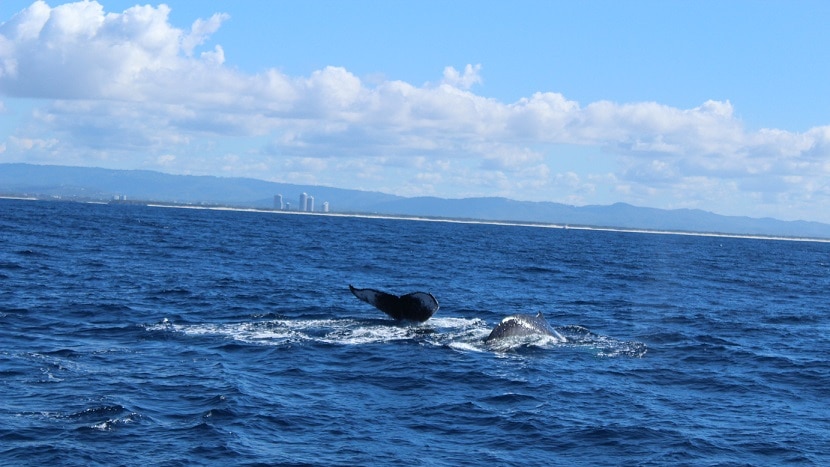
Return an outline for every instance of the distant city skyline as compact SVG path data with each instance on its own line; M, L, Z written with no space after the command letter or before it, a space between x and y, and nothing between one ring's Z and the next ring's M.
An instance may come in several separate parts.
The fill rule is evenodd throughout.
M304 192L299 195L297 212L315 212L314 197ZM278 194L274 196L274 209L279 210L290 210L290 203L285 202L282 194ZM330 205L328 201L322 203L323 208L322 212L328 213L330 209Z

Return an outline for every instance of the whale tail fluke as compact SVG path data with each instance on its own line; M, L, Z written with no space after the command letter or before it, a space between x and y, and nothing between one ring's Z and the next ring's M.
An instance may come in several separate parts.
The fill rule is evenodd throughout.
M426 321L438 310L439 306L438 302L432 294L424 292L415 292L400 296L372 289L359 289L349 284L350 291L359 299L374 306L396 320L408 320L422 322Z

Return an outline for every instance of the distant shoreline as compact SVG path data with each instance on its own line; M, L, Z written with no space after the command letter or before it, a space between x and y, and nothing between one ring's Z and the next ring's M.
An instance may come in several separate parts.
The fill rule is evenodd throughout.
M317 199L327 200L330 213L487 223L582 228L619 231L808 240L830 240L830 223L795 219L756 218L743 215L727 215L690 208L664 209L632 205L622 202L606 205L572 205L551 201L524 201L495 196L481 196L447 199L431 196L406 197L384 193L332 187L272 182L257 179L204 176L176 175L144 170L120 170L86 167L0 163L0 196L46 199L85 202L119 202L129 204L154 204L211 207L221 206L238 209L272 210L279 207L282 200L302 200L302 193L314 193ZM822 212L813 217L821 218Z
M320 216L418 221L433 222L529 227L568 230L582 230L661 235L674 235L725 238L767 240L821 243L830 243L830 239L825 238L795 237L764 235L722 233L640 229L546 223L450 218L352 212L308 212L208 204L170 203L140 200L115 200L109 201L34 197L28 196L0 195L0 199L35 201L72 202L86 204L131 205L164 208L193 209L203 210L249 212L276 214Z

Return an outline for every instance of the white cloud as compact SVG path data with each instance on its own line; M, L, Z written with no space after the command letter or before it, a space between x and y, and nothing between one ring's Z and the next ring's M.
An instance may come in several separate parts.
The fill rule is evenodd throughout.
M225 174L345 186L359 180L365 189L387 189L403 194L431 193L446 196L498 194L514 198L603 202L597 195L616 191L626 201L652 205L692 203L714 209L726 198L742 199L735 209L747 207L763 185L775 177L787 181L777 188L791 199L808 199L812 206L830 208L830 195L823 180L830 174L830 127L816 127L801 134L775 129L747 130L728 101L708 101L688 110L653 102L619 103L604 101L581 104L555 92L539 92L508 104L470 91L482 82L481 65L466 65L462 71L447 66L439 83L419 85L375 78L367 82L343 67L326 67L303 77L289 76L275 68L249 75L225 65L225 53L220 44L206 45L228 16L221 14L194 21L187 32L170 24L168 6L136 6L119 13L107 13L98 2L77 2L53 7L39 0L0 26L0 92L8 98L49 99L6 140L4 158L40 161L62 157L80 164L88 156L121 167L174 168L180 172ZM598 146L614 161L597 168L562 149L563 145ZM245 140L246 152L228 147ZM619 170L609 175L606 167L615 164Z
M157 157L156 161L159 166L168 166L172 165L175 161L176 160L176 156L168 154L164 154Z
M209 36L217 31L223 22L230 18L228 14L216 13L208 20L197 19L192 25L190 33L182 39L182 49L187 56L192 56L194 48L205 42Z
M455 87L462 89L470 89L473 85L482 83L483 81L480 75L481 68L480 64L473 65L467 64L462 74L453 67L449 66L444 69L443 78L443 83Z
M219 65L223 64L225 60L224 51L222 47L218 45L216 45L213 51L208 51L200 53L200 58L206 63L212 65Z
M20 149L25 150L30 150L34 149L39 150L47 150L53 148L57 145L58 141L55 138L47 139L20 138L13 136L9 138L10 142Z

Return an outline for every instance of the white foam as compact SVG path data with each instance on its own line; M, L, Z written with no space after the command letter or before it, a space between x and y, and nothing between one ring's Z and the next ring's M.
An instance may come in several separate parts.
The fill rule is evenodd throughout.
M457 350L465 352L484 352L488 350L480 343L459 341L455 341L449 343L448 347Z
M216 336L240 342L268 345L282 345L299 342L313 342L338 345L361 345L412 340L439 347L445 347L464 352L508 352L524 347L532 347L546 349L573 347L594 349L599 356L609 357L622 356L643 356L647 350L645 344L619 341L603 336L596 336L586 329L578 327L565 327L555 331L557 335L540 335L516 336L499 339L485 344L485 339L492 329L481 319L442 317L432 319L427 323L408 325L400 325L390 321L347 319L287 319L233 323L174 324L167 320L159 324L145 327L150 331L175 332L190 336Z
M411 339L413 335L412 331L407 328L383 326L368 326L352 329L344 329L331 332L319 339L322 342L336 344L355 345Z
M418 327L406 327L383 324L371 324L351 319L325 319L321 320L278 320L255 322L212 324L214 323L179 325L166 322L161 324L147 327L148 330L172 331L192 336L214 335L242 342L281 345L288 342L309 341L333 344L351 345L411 339L417 334Z
M496 339L489 342L490 348L496 351L501 352L513 350L524 347L534 347L548 349L559 347L567 343L567 339L557 333L557 335L548 335L538 334L519 336L513 336Z
M485 325L484 321L478 318L463 318L441 317L434 317L429 320L429 324L436 327L456 329L459 328L475 327Z

